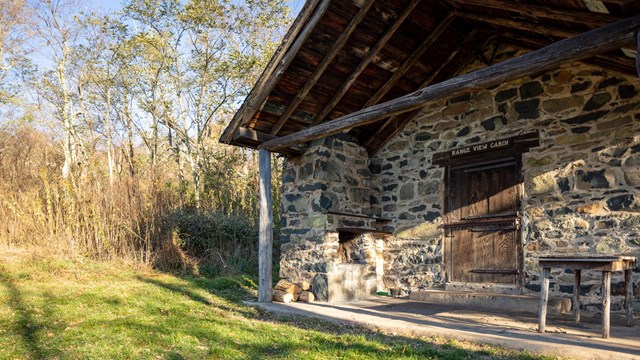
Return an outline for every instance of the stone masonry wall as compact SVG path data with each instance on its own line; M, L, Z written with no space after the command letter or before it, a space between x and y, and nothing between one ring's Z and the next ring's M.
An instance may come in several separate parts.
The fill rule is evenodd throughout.
M496 88L432 103L371 159L370 169L380 185L379 204L382 216L394 220L386 227L396 235L384 241L384 283L390 287L401 287L406 290L418 290L443 284L442 249L443 233L442 226L444 187L444 168L431 164L433 153L445 151L458 147L538 131L540 135L540 146L523 155L524 191L524 215L523 236L525 260L525 289L539 291L541 271L533 258L541 255L584 253L605 254L630 252L640 254L640 95L640 80L582 64L571 64L546 73L505 83ZM583 277L584 308L597 307L600 274L587 272ZM573 274L556 270L552 272L551 296L567 296L572 292ZM622 295L622 277L615 274L612 286L614 294ZM497 57L512 57L514 50L502 48ZM620 309L622 299L619 295L614 300L613 309ZM640 270L634 271L634 282L640 282ZM636 284L636 297L640 287Z
M320 300L327 300L328 294L327 287L340 285L334 282L350 282L352 287L369 287L371 292L375 288L376 276L376 258L381 256L375 238L369 235L360 237L357 241L363 254L356 264L343 265L339 263L338 249L339 242L337 229L341 227L372 227L371 219L360 217L332 215L327 212L332 212L368 216L379 214L380 210L375 204L371 205L371 197L377 193L377 187L372 182L367 151L348 135L337 135L312 142L304 155L287 161L284 166L282 196L283 211L281 229L281 244L280 276L297 281L306 280L312 283L313 288ZM364 294L342 292L345 297L360 296ZM354 273L358 274L357 279L352 279ZM364 284L354 284L360 280Z

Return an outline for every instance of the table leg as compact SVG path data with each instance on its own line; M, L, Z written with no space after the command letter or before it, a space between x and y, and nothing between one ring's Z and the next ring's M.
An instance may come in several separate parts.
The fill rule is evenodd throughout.
M603 271L602 274L602 338L607 339L610 335L610 302L611 280L611 271Z
M574 319L576 323L580 323L580 298L581 276L581 270L574 270L574 280L573 303L573 307Z
M625 301L626 313L626 326L633 326L633 291L632 270L628 268L625 272L626 297Z
M543 280L541 288L541 295L539 311L538 332L541 333L545 333L546 318L548 298L549 287L550 279L550 268L543 268Z

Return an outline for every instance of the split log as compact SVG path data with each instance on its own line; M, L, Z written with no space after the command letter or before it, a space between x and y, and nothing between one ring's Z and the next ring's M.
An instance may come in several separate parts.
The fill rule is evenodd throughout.
M279 290L292 294L297 294L301 292L303 290L301 286L285 279L281 279L275 286L275 290Z
M303 291L309 291L311 287L310 283L307 281L305 280L304 279L300 285Z
M293 297L292 301L294 302L297 302L299 298L300 293L295 294L294 292Z
M272 300L275 302L289 303L292 302L294 298L294 294L283 292L285 291L279 290L274 290Z
M299 295L298 301L307 303L312 302L316 299L315 298L314 294L308 291L302 291Z

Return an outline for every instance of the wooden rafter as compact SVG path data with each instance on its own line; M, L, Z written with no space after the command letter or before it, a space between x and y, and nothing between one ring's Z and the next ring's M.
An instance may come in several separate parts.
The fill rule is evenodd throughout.
M475 13L460 11L455 11L455 15L459 17L490 25L511 29L516 29L533 33L560 38L568 38L579 34L580 32L576 30L550 26L530 23L528 22L494 16L489 16Z
M556 8L542 5L529 4L525 4L513 1L499 0L449 0L450 3L459 8L460 5L467 6L474 6L506 11L536 19L547 19L573 23L584 24L592 28L601 27L613 22L620 20L621 18L608 14L594 13L586 11Z
M448 57L438 68L431 72L425 81L418 86L418 90L430 85L443 71L459 53L459 52L467 47L477 36L477 30L474 29L468 34L462 42ZM399 115L395 115L391 117L380 126L373 135L372 135L365 141L364 146L367 147L380 135L384 132L387 127L397 119ZM407 118L413 119L421 109L414 110L415 114L411 113Z
M571 61L578 61L622 47L636 40L636 33L640 28L640 16L636 15L595 30L589 31L572 38L559 41L543 48L470 73L459 76L408 94L390 101L372 106L341 117L262 144L260 148L275 150L283 149L296 144L331 135L360 126L372 123L391 116L420 108L431 101L497 85L530 74L545 71Z
M283 40L283 44L291 44L288 47L284 46L278 50L265 69L262 75L252 90L247 102L243 106L236 114L229 125L225 130L221 137L221 142L230 143L232 137L238 128L263 105L269 94L279 81L284 73L285 70L293 60L295 56L304 43L325 13L331 4L331 0L310 0L304 7L301 14L294 23ZM251 94L257 94L253 98Z
M366 0L359 10L349 23L346 28L332 45L321 62L316 68L314 72L307 80L300 91L296 94L294 98L287 108L280 117L272 129L271 134L276 136L285 123L305 98L308 93L318 81L326 69L347 42L352 34L360 23L366 16L370 8L375 2L375 0Z
M452 13L448 13L442 21L429 34L425 39L418 47L403 63L393 74L387 81L366 103L363 108L369 107L378 103L387 92L391 90L404 75L420 58L428 48L434 44L451 23L455 17Z
M409 123L421 113L422 108L419 108L408 113L397 125L385 138L385 139L374 148L370 150L370 155L374 155L389 141L397 134ZM496 37L494 36L490 36L485 39L481 45L476 48L476 51L473 51L454 67L449 69L444 75L446 79L460 72L467 64L471 63L478 50L483 48ZM444 64L438 69L438 73L433 79L437 78L440 73L441 75L446 67ZM455 57L450 57L447 61L449 64ZM471 37L466 40L472 39ZM426 85L422 87L429 86Z
M364 57L347 79L336 92L332 98L323 108L313 121L312 125L315 125L323 121L331 111L339 102L368 65L379 52L387 43L404 21L411 13L415 7L419 4L421 0L412 0L402 13L398 16L393 24L386 31L373 47L369 50L368 54Z

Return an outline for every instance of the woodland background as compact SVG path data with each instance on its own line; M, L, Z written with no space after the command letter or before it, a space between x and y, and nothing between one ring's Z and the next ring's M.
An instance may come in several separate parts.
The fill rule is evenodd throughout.
M218 137L261 72L293 18L287 3L271 0L127 0L120 9L106 14L91 9L91 4L80 0L0 0L0 245L43 248L53 252L77 254L99 259L123 259L171 270L195 273L202 271L214 274L253 271L257 262L257 157L254 152L218 144ZM281 162L275 159L274 188L279 188ZM274 191L274 217L279 218L279 199Z

